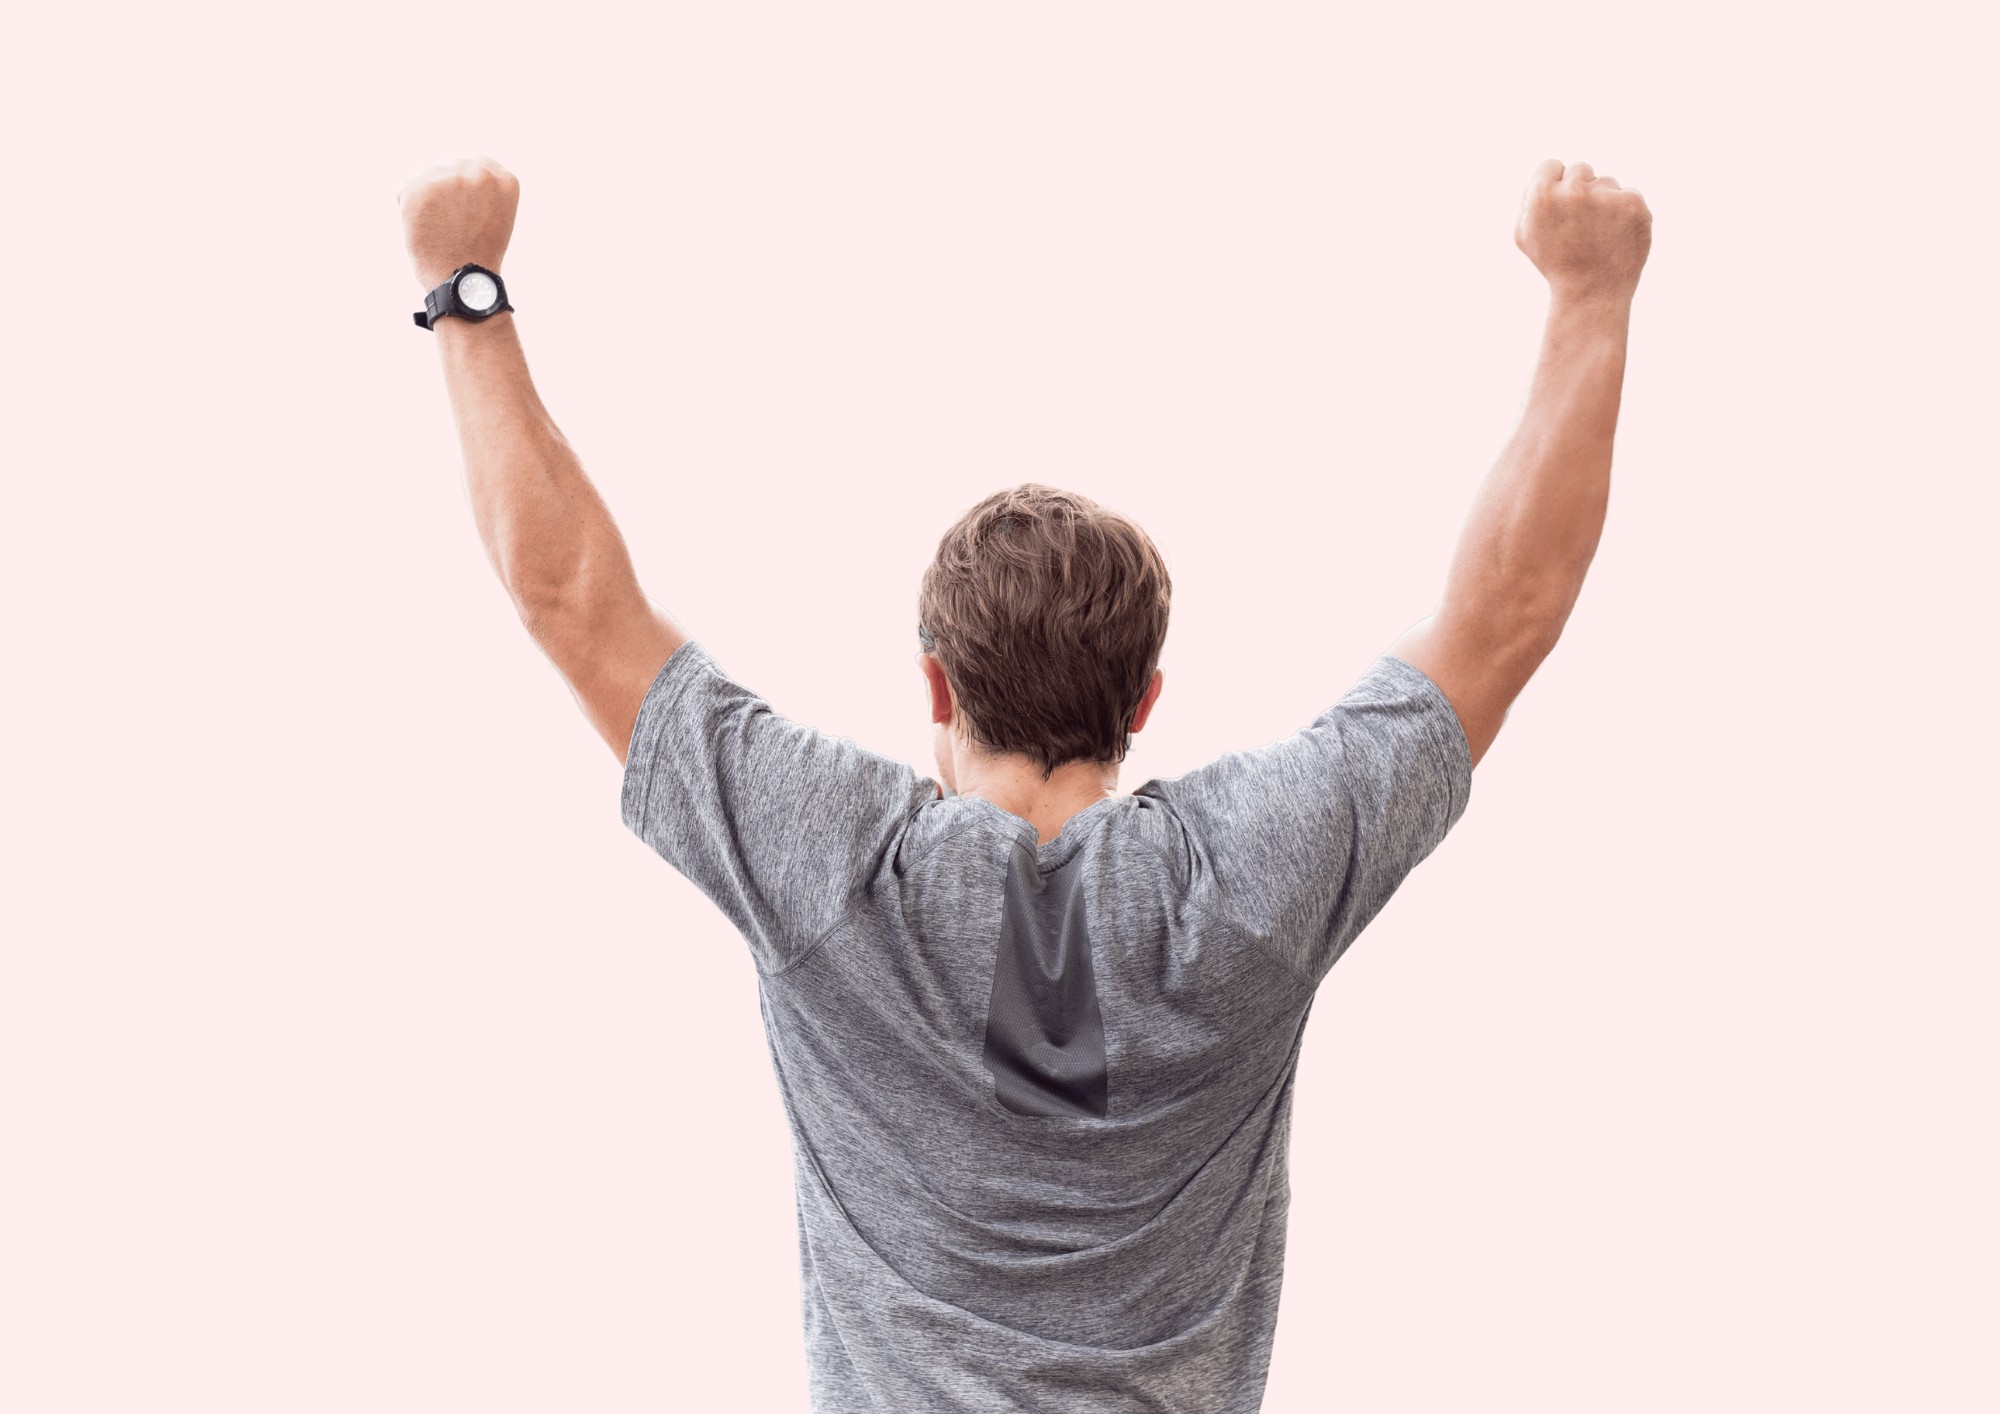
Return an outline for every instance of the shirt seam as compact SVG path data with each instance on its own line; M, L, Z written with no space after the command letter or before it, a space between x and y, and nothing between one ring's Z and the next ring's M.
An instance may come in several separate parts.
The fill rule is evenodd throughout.
M796 957L782 966L769 972L759 969L760 975L773 979L781 977L801 965L838 931L852 921L862 906L861 900L855 900ZM977 816L924 846L912 855L909 862L913 864L958 836L987 822ZM907 830L909 822L903 827Z
M1462 752L1469 762L1469 743L1450 700L1427 673L1386 653L1377 662L1393 663L1398 674L1409 673L1419 681L1421 695L1434 698L1431 711L1422 712L1424 729L1443 759L1434 766L1446 786L1447 806L1444 833L1448 833L1469 802L1469 768L1464 772L1466 788L1461 794L1459 772L1454 768ZM1313 994L1319 986L1271 941L1194 896L1191 883L1175 887L1178 899L1249 943ZM1174 861L1163 846L1147 841L1166 866L1171 879L1175 874ZM1438 720L1438 707L1451 716L1450 726ZM1334 955L1334 963L1348 949L1344 946ZM1457 741L1452 740L1451 727L1457 728Z
M1202 913L1209 921L1226 929L1278 966L1304 989L1309 995L1316 991L1316 986L1307 975L1260 935L1193 896L1190 885L1176 885L1176 899ZM1171 880L1176 872L1172 859L1163 846L1148 840L1147 845L1159 856Z

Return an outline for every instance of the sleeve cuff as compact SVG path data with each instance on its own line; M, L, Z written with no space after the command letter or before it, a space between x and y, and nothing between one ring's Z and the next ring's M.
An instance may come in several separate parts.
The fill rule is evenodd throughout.
M696 640L686 639L662 666L643 699L627 749L621 788L621 815L626 826L643 837L648 800L664 734L680 699L705 669L714 670L715 665Z
M1423 671L1396 657L1385 655L1378 662L1409 689L1414 697L1432 709L1425 713L1425 723L1443 768L1450 801L1445 827L1446 832L1456 824L1468 806L1472 771L1469 743L1455 709L1441 688Z

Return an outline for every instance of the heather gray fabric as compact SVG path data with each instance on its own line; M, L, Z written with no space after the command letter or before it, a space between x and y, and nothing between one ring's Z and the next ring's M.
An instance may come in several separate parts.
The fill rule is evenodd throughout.
M710 896L744 934L758 969L765 1029L793 1136L812 1407L821 1414L945 1414L949 1411L1173 1411L1230 1414L1259 1407L1277 1314L1288 1200L1288 1120L1300 1040L1317 982L1464 810L1471 780L1468 748L1450 704L1422 672L1388 657L1300 734L1085 809L1040 847L1033 826L978 798L945 797L905 766L780 718L690 642L659 673L636 723L622 791L626 824ZM988 1020L996 1005L1009 1013L994 1042Z

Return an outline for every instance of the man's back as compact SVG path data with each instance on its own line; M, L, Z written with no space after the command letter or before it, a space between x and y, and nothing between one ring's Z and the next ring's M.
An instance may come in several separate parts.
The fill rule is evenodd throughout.
M644 595L617 527L535 392L499 277L520 187L497 163L475 157L425 169L401 193L404 230L460 428L475 522L518 613L624 763L626 821L708 893L745 934L759 967L767 1032L795 1137L808 1348L818 1409L1251 1410L1260 1396L1281 1271L1289 1088L1313 986L1464 807L1470 773L1567 621L1602 532L1633 295L1651 243L1645 200L1582 163L1543 162L1524 194L1514 239L1550 282L1549 318L1522 419L1478 489L1435 612L1406 630L1356 692L1298 736L1118 798L1118 767L1159 700L1172 586L1164 558L1135 522L1076 493L1029 482L988 496L945 532L919 587L917 636L944 792L900 765L786 722L717 672L675 619Z
M1290 1094L1303 1027L1318 979L1465 807L1470 754L1448 701L1417 669L1387 657L1337 706L1296 737L1088 807L1043 845L1031 824L980 798L944 797L908 768L779 718L689 643L662 670L643 706L627 760L626 821L731 914L757 960L768 1038L794 1137L806 1323L816 1409L1255 1410L1268 1363L1282 1271Z

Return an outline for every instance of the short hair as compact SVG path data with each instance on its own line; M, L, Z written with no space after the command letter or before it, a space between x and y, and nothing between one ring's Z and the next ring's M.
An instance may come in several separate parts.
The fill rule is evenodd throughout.
M922 581L919 602L919 642L943 665L973 744L991 752L1024 755L1042 766L1044 778L1071 761L1107 764L1125 759L1132 720L1157 667L1168 624L1172 584L1163 558L1146 533L1131 520L1075 493L1030 483L1000 491L973 508L946 532Z

